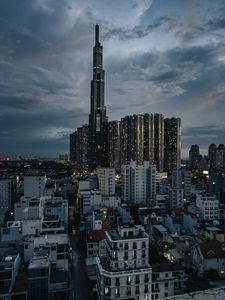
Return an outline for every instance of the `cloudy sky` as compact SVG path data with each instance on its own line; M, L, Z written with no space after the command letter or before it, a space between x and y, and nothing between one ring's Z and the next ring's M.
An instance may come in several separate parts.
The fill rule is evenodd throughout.
M104 65L106 76L105 102L110 120L119 119L125 115L145 112L154 113L162 113L167 117L178 116L182 118L183 138L183 156L187 155L187 149L194 143L198 143L203 151L211 143L225 143L225 1L218 0L56 0L0 0L0 155L33 154L52 156L68 152L68 135L78 127L87 122L90 106L90 83L92 72L92 49L94 42L94 25L98 22L100 26L100 38L104 48Z

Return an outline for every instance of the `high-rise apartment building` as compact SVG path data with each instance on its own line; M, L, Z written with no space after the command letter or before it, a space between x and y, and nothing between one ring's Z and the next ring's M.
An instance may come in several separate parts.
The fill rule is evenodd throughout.
M138 162L142 162L143 161L144 149L144 119L143 115L133 115L131 116L127 116L121 119L120 124L120 147L121 165L124 164L128 164L133 160Z
M16 198L16 182L15 180L7 179L1 179L0 182L0 212L3 214L8 211L13 212L14 210L14 205Z
M181 119L179 118L166 118L164 121L164 170L168 172L172 172L172 171L180 168L181 160Z
M164 170L164 116L161 114L155 114L154 117L154 160L158 171L161 172Z
M170 209L177 208L182 208L183 210L184 204L184 190L181 188L174 188L170 187L168 190L169 198L169 207Z
M107 257L97 257L97 289L99 300L112 299L123 299L146 300L151 300L152 273L151 268L148 263L149 255L149 237L142 227L137 225L135 226L121 226L116 229L108 230L106 233L106 241L105 239L107 253Z
M98 185L100 193L107 196L115 195L115 169L113 168L104 168L100 167L96 170L98 181Z
M184 197L186 198L190 198L191 192L191 178L192 176L191 171L184 170L180 169L181 170L174 170L172 173L172 186L173 188L182 189L184 190Z
M208 149L208 156L210 165L210 169L213 170L217 169L216 168L216 148L217 148L215 144L210 144L209 148Z
M154 202L156 194L156 169L155 165L150 165L148 161L144 161L143 164L139 164L135 161L131 161L130 165L121 165L121 196L123 200L128 202L135 203L150 203Z
M104 80L103 57L103 48L99 40L99 26L98 23L95 27L95 45L93 48L93 78L91 81L91 104L89 118L89 135L90 133L89 142L89 161L90 169L94 169L98 166L108 166L108 135L107 131L108 119L106 113L106 108L104 104Z
M216 170L221 170L225 169L225 148L224 144L220 144L216 149Z
M144 159L145 161L149 161L152 164L154 164L154 115L152 114L146 114L148 113L144 114L144 155L143 153Z
M117 170L121 169L120 168L120 126L119 121L112 121L108 122L108 157L109 167L113 167Z
M190 168L193 169L198 169L199 162L200 156L199 146L197 145L192 145L189 151L189 158Z
M76 131L72 133L71 133L69 137L70 137L69 146L70 156L69 154L70 158L71 163L72 162L76 162L76 143L77 135L77 131Z
M84 171L88 170L89 166L88 152L89 150L89 126L87 125L83 125L82 127L78 128L76 132L75 133L75 160L74 160L78 169Z

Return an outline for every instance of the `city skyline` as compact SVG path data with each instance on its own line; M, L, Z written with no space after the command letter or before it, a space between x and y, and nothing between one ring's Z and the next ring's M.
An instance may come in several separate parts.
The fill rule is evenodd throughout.
M106 89L105 102L110 120L118 119L127 115L147 113L161 113L168 117L181 117L183 131L182 142L183 156L187 157L191 144L199 144L201 148L206 150L211 143L225 143L223 115L224 107L224 88L223 77L225 72L223 51L225 46L222 31L224 27L223 13L225 6L224 1L219 1L215 4L208 1L197 1L187 4L183 1L170 1L166 3L162 1L124 1L121 5L121 12L118 8L119 3L104 1L99 6L98 1L55 1L45 0L23 1L18 8L15 4L19 1L13 0L0 3L1 26L0 35L2 40L1 51L0 126L0 138L2 142L0 155L33 154L57 155L62 152L68 152L68 135L81 125L88 123L92 58L91 48L93 44L93 30L95 23L99 23L102 31L101 40L104 47L104 66L106 73Z

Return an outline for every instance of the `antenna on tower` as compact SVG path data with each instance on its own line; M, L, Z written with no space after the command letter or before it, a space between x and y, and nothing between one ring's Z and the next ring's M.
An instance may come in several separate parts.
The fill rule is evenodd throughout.
M99 44L99 26L100 25L96 24L95 29L95 44Z

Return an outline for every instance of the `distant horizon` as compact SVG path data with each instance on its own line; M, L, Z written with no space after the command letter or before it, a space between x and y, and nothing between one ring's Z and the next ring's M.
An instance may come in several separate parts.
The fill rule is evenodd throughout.
M59 159L59 155L68 155L68 159L69 157L69 152L62 152L55 154L37 153L35 154L36 153L31 154L33 153L14 154L1 154L0 152L0 159L5 158L14 158L18 157L27 158L33 158L37 157L41 158L58 159ZM208 155L208 149L203 149L199 148L200 152L201 155L206 156ZM189 158L188 154L187 156L181 156L181 160L188 160ZM187 153L189 152L189 149L186 149ZM182 150L183 152L183 149Z

